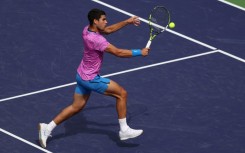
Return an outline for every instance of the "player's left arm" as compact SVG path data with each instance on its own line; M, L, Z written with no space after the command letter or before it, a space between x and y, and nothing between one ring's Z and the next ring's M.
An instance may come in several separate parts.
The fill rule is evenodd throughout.
M140 25L140 22L139 17L135 16L131 17L128 19L117 23L106 27L102 32L105 34L110 34L117 31L122 28L126 26L126 25L133 24L136 26Z

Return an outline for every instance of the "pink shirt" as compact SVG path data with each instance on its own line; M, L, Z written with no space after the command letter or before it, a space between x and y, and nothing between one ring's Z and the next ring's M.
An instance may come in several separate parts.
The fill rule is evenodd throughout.
M82 35L84 47L83 57L81 62L77 70L78 74L80 75L83 80L91 80L100 73L100 69L102 64L103 59L103 55L105 50L109 44L109 42L100 34L101 33L88 31L88 26L86 26L83 31Z

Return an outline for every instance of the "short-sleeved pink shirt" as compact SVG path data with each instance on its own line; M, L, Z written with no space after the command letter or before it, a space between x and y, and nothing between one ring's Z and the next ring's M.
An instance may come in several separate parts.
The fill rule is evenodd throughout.
M88 26L86 26L83 31L82 35L84 47L83 57L81 62L77 70L78 74L80 75L83 80L90 80L94 79L95 76L99 75L103 59L103 55L105 50L109 44L109 43L103 36L103 35L98 32L92 32L88 30Z

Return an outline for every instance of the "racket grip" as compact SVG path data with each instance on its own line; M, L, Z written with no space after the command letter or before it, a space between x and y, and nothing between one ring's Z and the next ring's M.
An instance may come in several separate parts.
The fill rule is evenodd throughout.
M151 42L153 41L149 40L145 48L150 48Z

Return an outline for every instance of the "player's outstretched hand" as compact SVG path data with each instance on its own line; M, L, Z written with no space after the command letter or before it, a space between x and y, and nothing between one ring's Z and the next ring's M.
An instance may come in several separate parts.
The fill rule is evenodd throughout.
M149 54L150 48L143 48L142 51L142 56L147 56Z
M134 24L135 26L139 26L140 24L140 22L139 17L135 16L134 16L130 18L126 21L130 24Z

